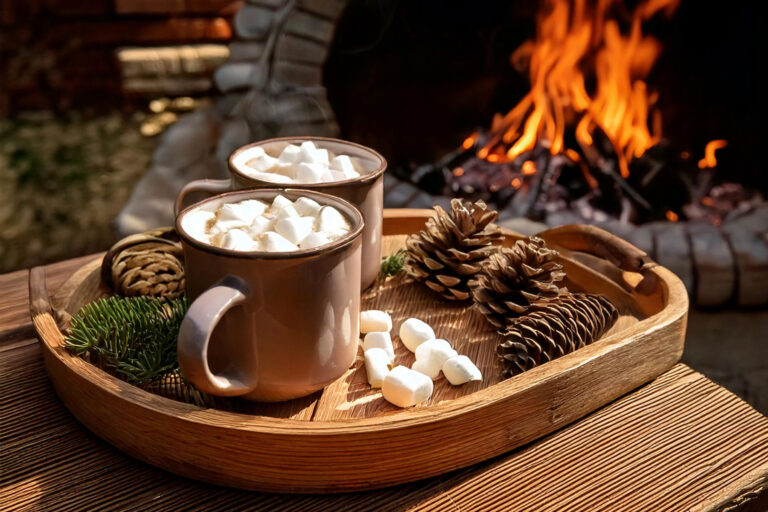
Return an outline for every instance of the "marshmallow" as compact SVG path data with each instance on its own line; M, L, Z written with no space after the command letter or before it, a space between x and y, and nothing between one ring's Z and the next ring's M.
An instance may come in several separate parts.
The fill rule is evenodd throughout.
M194 238L205 241L209 238L208 229L212 224L216 217L215 213L200 209L195 209L184 215L181 223L182 227L188 234Z
M200 241L216 246L234 250L249 251L270 251L283 252L309 249L327 244L349 233L350 226L345 217L335 208L328 206L322 207L316 202L305 197L299 197L295 204L284 196L278 194L273 200L271 205L258 200L247 200L221 205L215 213L201 208L195 209L185 214L181 220L186 231ZM320 229L321 225L329 226L335 230L326 232ZM297 210L297 206L304 213L311 215L301 215ZM317 211L317 217L310 214Z
M316 216L322 208L320 204L313 200L305 197L300 197L293 203L294 207L298 213L302 216Z
M227 225L238 226L247 226L253 223L256 218L262 215L267 208L265 204L257 200L248 200L237 203L231 203L223 205L218 211L218 221Z
M292 204L291 204L281 209L276 213L275 218L278 221L282 219L294 217L295 218L299 218L300 216Z
M226 249L244 251L257 250L257 244L249 234L243 230L239 229L232 229L221 235L220 242L220 247Z
M295 168L295 180L300 183L317 183L321 182L324 174L324 168L318 164L312 163L305 163L304 162L296 164Z
M276 232L270 231L263 234L260 248L263 250L271 252L285 252L298 250L298 246L297 246Z
M300 147L300 162L313 164L317 164L328 167L329 163L329 154L327 149L319 149L310 141L304 141Z
M390 361L389 356L384 349L378 348L372 348L364 352L364 359L367 377L370 385L375 388L380 388L383 381L389 372L389 367Z
M265 173L277 165L278 160L263 152L263 148L261 154L259 154L254 158L252 158L246 162L246 166L251 170L256 172Z
M275 231L294 244L298 244L307 236L312 232L315 219L312 217L285 217L279 219L275 225Z
M318 149L315 153L314 163L317 163L326 167L329 166L330 160L329 153L327 149L321 148L323 149Z
M292 184L295 180L296 174L296 170L294 164L283 164L279 163L272 169L271 173L288 178Z
M346 173L351 172L356 172L356 171L349 156L345 155L339 155L334 157L330 164L330 169L341 171Z
M292 144L290 144L285 147L277 159L280 164L291 164L299 162L301 158L301 152L300 147Z
M292 206L293 202L281 195L279 193L273 200L270 210L276 212L285 208L288 206Z
M267 231L274 230L275 220L263 216L259 216L261 217L256 218L252 224L246 230L251 236L255 238L259 235Z
M411 369L427 376L432 380L436 380L439 376L441 368L440 366L436 366L431 360L425 360L416 360L412 365Z
M309 163L319 163L319 155L316 156L317 148L312 141L304 141L300 146L300 162Z
M416 361L412 368L434 379L438 377L443 365L448 359L458 356L458 353L453 349L447 341L440 339L433 339L422 343L416 350Z
M389 332L370 332L364 336L363 349L365 351L375 348L383 349L388 354L390 363L394 362L395 354L391 338Z
M308 235L298 244L301 249L309 249L327 244L331 241L324 233L320 232L313 232Z
M435 334L432 328L423 321L416 318L409 318L401 324L399 331L399 335L402 342L410 351L414 352L420 344L428 340L435 338Z
M446 360L442 367L442 371L448 381L453 385L460 385L472 381L482 381L482 375L480 371L468 357L464 355L460 355Z
M360 329L362 333L379 332L389 332L392 328L392 321L390 315L384 311L376 310L368 310L360 313Z
M266 153L262 146L254 147L239 153L233 163L250 177L267 182L284 184L297 183L321 183L346 180L356 178L360 176L353 159L346 155L335 155L327 149L318 147L311 141L305 141L300 146L289 144L284 146L278 157Z
M430 398L433 390L433 384L431 379L420 373L403 366L398 366L389 372L384 379L382 385L382 393L384 398L391 403L400 407L410 407L426 400Z
M336 180L344 180L361 176L355 169L349 156L345 155L339 155L332 160L330 166L331 172L335 179Z
M346 232L349 230L349 224L342 214L334 208L329 206L323 206L320 211L317 218L317 231L321 231L331 235L341 231Z

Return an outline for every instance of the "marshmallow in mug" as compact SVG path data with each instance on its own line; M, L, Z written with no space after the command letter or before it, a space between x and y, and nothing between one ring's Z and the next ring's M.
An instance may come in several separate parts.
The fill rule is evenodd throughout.
M273 183L287 184L296 183L310 184L340 181L355 178L361 175L358 164L348 155L334 155L326 149L317 148L312 141L305 141L299 146L292 144L287 145L277 157L268 154L261 146L252 147L243 151L237 158L244 164L239 166L240 171L252 178Z
M350 222L333 206L323 206L310 198L300 197L294 202L281 195L277 195L270 204L257 200L246 200L222 205L214 212L199 208L184 215L181 225L189 235L196 239L214 246L239 251L287 252L308 249L324 245L342 237L351 230Z

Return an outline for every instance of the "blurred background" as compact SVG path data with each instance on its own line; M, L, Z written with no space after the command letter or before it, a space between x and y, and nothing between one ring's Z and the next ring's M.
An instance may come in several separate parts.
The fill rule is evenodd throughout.
M513 146L529 117L510 114L536 91L532 65L547 47L546 22L576 33L574 20L556 14L567 1L314 0L2 0L0 8L0 273L104 250L124 234L171 222L171 200L185 182L199 177L226 177L225 157L241 144L274 136L311 134L337 136L374 147L388 159L387 205L425 207L458 196L486 199L499 208L506 224L523 232L569 222L593 222L633 241L683 278L697 307L690 317L686 361L768 413L768 313L768 211L762 201L768 189L764 151L766 100L758 76L765 67L766 19L757 3L612 1L609 12L591 26L594 36L581 58L584 85L591 92L626 79L644 107L640 124L648 126L649 138L637 154L629 154L621 132L604 119L589 128L594 144L585 145L576 130L577 120L565 119L563 160L551 159L542 139L519 151ZM612 78L600 75L601 50L608 52ZM609 38L614 24L623 37ZM562 101L550 93L547 105ZM628 76L619 76L624 61Z

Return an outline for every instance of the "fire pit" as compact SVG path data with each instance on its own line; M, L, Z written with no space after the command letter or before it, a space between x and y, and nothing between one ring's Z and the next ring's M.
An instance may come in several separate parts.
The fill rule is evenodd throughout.
M568 223L593 223L629 240L679 275L697 305L710 308L735 302L743 307L768 304L768 207L759 194L734 183L714 184L718 150L727 147L726 140L713 140L706 145L701 158L675 148L674 141L663 139L661 111L655 107L659 96L650 90L645 81L661 49L659 42L642 32L643 23L654 17L673 14L677 0L641 1L622 23L610 16L618 2L605 2L596 7L588 3L552 0L538 16L536 37L520 46L511 56L512 64L530 77L531 89L508 114L495 116L489 129L475 131L455 150L433 164L417 169L413 182L431 184L431 189L447 196L464 196L493 203L512 226L527 232ZM405 205L424 199L395 185L390 188L390 204ZM515 219L532 219L534 225Z

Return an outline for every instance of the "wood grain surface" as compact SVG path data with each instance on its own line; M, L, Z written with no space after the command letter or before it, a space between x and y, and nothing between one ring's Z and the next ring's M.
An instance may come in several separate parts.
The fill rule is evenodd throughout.
M25 269L0 276L0 347L4 343L8 343L33 336L34 332L29 314L29 296L28 291L29 271ZM58 288L66 281L71 278L72 274L85 263L102 255L89 255L49 265L44 268L49 289L54 290Z
M675 511L765 511L768 504L768 420L732 394L681 364L647 385L534 444L485 463L439 477L375 491L329 495L282 495L234 490L178 477L126 456L82 427L59 402L43 369L42 354L36 338L0 346L0 508L5 511L46 512L97 510L175 512L181 510L211 511L220 510L344 512L387 511L503 512L565 510L570 512Z
M41 269L30 271L31 306L34 324L42 339L47 370L62 401L92 431L131 455L171 471L210 482L244 488L288 492L335 492L382 487L432 476L476 463L530 442L568 424L655 377L680 360L688 300L682 284L670 272L647 262L643 253L603 232L588 232L588 241L573 248L620 257L622 272L619 283L578 261L562 258L572 286L607 295L626 315L609 335L587 347L498 384L493 369L493 331L485 327L480 316L460 305L439 305L423 288L399 275L365 300L392 311L397 323L418 310L424 316L440 309L436 318L426 317L464 353L474 357L488 377L484 383L455 388L440 381L431 404L408 410L395 410L368 388L362 371L354 371L327 389L316 402L313 396L296 408L288 404L254 406L247 415L178 403L140 390L67 353L58 325L66 315L52 315ZM54 304L71 312L100 294L98 280L86 266L57 291ZM389 211L384 220L389 251L399 247L403 240L394 233L399 222L404 233L423 224L426 214L419 221ZM553 239L579 238L581 227L552 232ZM124 429L125 417L131 417L132 429ZM507 244L520 237L508 231ZM631 282L649 284L641 291ZM441 449L434 449L433 440L440 439Z

